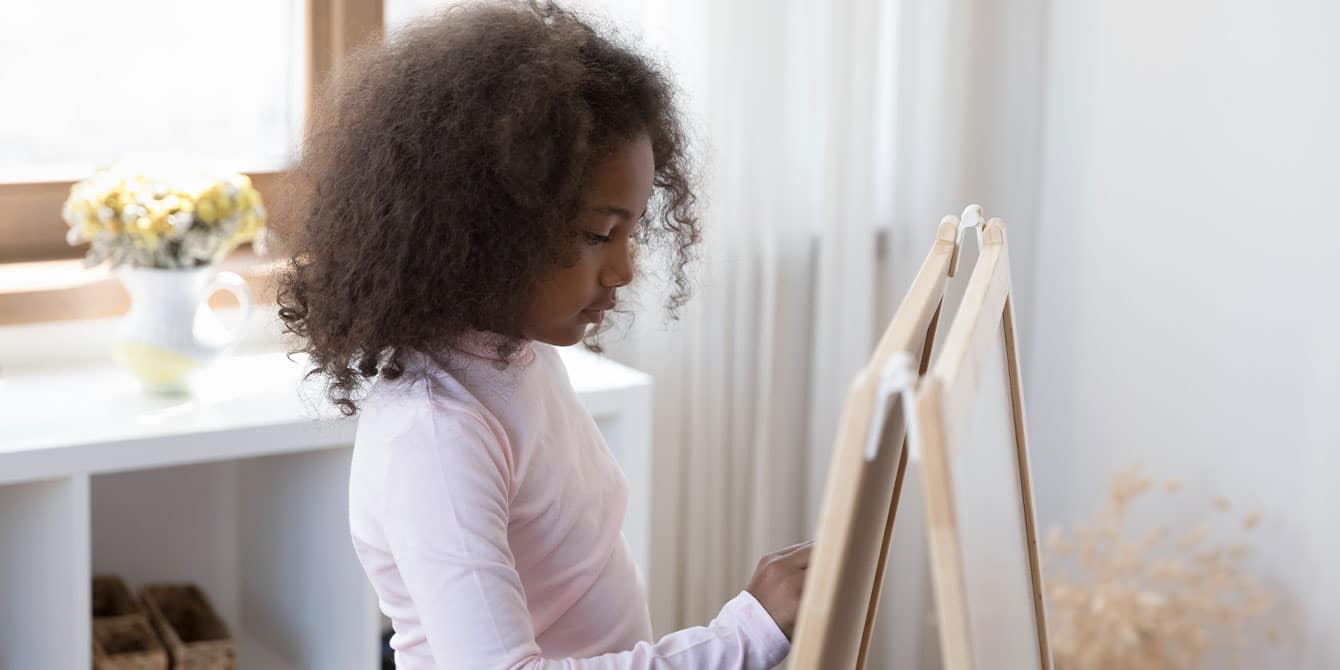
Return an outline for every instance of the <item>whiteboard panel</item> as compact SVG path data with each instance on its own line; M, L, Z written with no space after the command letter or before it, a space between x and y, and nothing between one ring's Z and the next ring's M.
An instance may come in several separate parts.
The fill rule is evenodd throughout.
M953 496L958 519L973 655L981 668L1042 668L1039 652L1026 525L1023 506L1003 321L989 348L980 359L981 386L962 441L952 449Z

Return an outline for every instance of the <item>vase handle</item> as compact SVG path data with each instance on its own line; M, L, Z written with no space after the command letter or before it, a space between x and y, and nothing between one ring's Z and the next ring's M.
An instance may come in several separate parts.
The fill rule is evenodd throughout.
M208 308L208 298L220 290L231 293L239 303L240 317L238 323L221 348L225 351L230 350L238 343L246 332L253 306L252 295L248 285L242 277L235 273L226 271L222 271L217 273L205 289L204 299Z

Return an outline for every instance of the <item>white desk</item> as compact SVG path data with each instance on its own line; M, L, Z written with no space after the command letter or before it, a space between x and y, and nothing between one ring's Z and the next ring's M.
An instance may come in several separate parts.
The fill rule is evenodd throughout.
M117 573L135 590L146 581L191 580L201 584L242 645L241 668L305 668L369 670L377 666L380 622L373 593L354 556L347 531L347 481L354 422L299 395L302 368L279 353L238 354L218 364L193 399L146 396L127 374L107 364L90 362L64 368L13 362L14 347L51 348L49 339L11 332L0 333L0 615L0 668L87 668L90 664L90 575ZM629 478L631 496L624 531L644 575L647 571L650 509L650 379L646 375L577 349L562 352L574 385ZM75 339L82 325L57 328L59 339Z

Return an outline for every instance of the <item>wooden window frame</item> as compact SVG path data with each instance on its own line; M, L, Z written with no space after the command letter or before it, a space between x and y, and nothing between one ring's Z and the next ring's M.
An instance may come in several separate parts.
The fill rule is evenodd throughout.
M81 267L86 246L69 246L65 239L67 228L61 219L61 209L74 181L0 183L0 326L60 320L114 317L126 312L130 300L106 268L90 270ZM338 69L343 61L359 44L380 38L384 30L383 0L306 0L305 118L310 116L319 84ZM222 265L247 279L259 302L274 302L268 279L278 261L258 257L245 247L234 252ZM274 201L284 172L249 173L263 199Z

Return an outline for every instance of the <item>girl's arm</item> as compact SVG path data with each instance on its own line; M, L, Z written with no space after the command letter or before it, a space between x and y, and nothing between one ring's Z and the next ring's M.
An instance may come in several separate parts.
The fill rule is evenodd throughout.
M553 670L720 669L763 670L779 663L789 650L789 643L763 607L746 591L730 601L709 626L689 628L666 635L655 643L640 642L631 650L592 658L555 660L541 658L507 536L511 479L507 451L481 419L466 411L417 418L392 444L386 483L385 533L397 566L417 612L437 667L513 670Z

